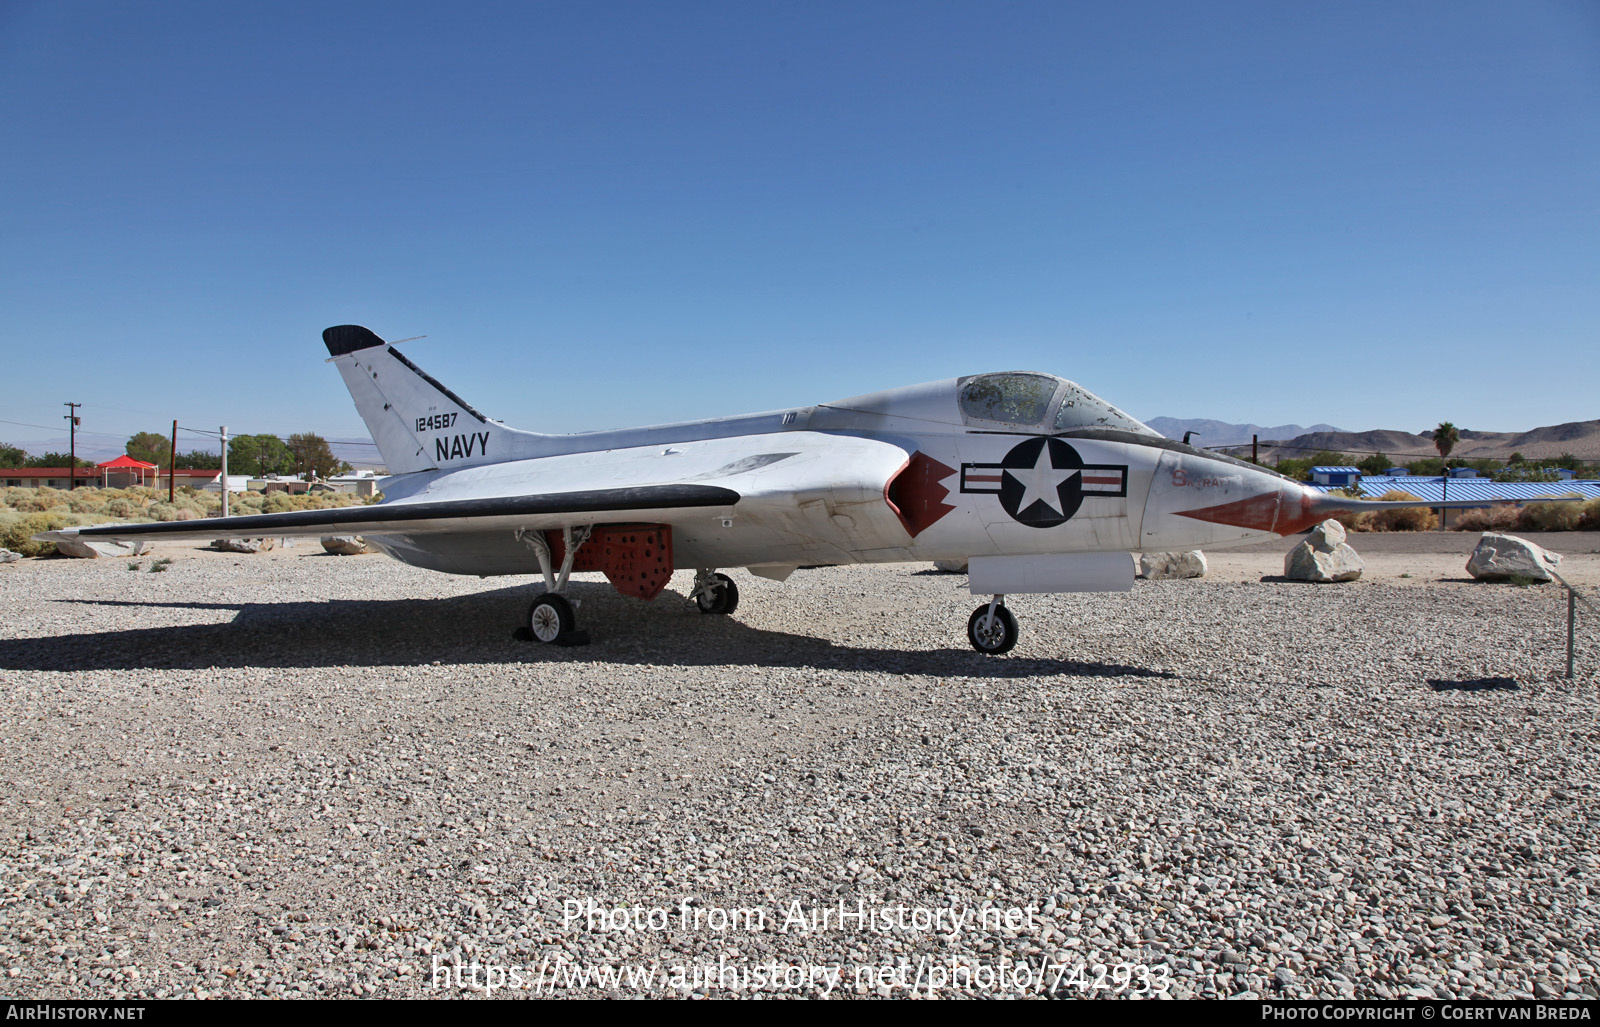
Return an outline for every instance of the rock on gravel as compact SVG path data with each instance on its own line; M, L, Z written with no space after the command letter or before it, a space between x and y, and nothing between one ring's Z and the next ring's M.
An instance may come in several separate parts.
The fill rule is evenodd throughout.
M1346 530L1338 521L1330 519L1323 522L1310 532L1308 538L1287 553L1284 560L1284 575L1291 580L1324 583L1352 581L1360 578L1365 565L1356 551L1346 542Z
M490 964L560 995L723 995L736 986L778 994L906 995L907 968L1059 967L1066 994L1094 981L1093 963L1142 965L1180 997L1593 996L1600 940L1595 633L1581 627L1578 681L1559 679L1566 609L1554 594L1525 591L1517 604L1468 582L1326 590L1288 582L1140 581L1130 593L1013 597L1023 636L1009 657L983 658L966 647L966 583L917 567L800 570L782 585L734 570L744 600L731 618L696 613L685 572L652 604L619 596L596 575L578 575L571 590L594 644L566 650L511 639L538 582L445 577L384 560L326 562L318 551L231 554L172 547L179 557L163 574L129 573L119 561L24 560L0 574L0 763L0 939L9 995L88 998L159 996L394 997L488 993ZM843 912L900 908L974 916L959 930L839 920ZM843 969L843 980L787 984L715 973L771 965ZM644 983L584 974L676 966L713 974ZM1011 982L981 994L1042 994Z
M1485 532L1467 562L1466 569L1474 578L1489 581L1506 581L1514 579L1524 579L1531 582L1549 582L1554 580L1551 572L1561 561L1562 557L1520 537L1497 533Z
M1165 580L1204 577L1207 567L1203 551L1195 550L1186 552L1146 553L1138 555L1138 577L1150 580Z
M212 548L221 551L234 553L249 554L271 551L276 545L279 540L272 538L224 538L215 540L212 544Z
M126 557L142 555L150 549L150 544L146 542L125 543L113 540L101 539L89 539L67 536L55 541L56 553L70 558L91 559L102 557Z

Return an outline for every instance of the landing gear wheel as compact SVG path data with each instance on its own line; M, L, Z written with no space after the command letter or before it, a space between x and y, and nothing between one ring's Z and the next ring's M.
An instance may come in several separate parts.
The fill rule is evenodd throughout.
M968 630L969 641L975 650L986 655L999 655L1010 651L1018 641L1019 629L1014 615L1004 605L997 605L991 618L989 604L984 604L976 609L969 619Z
M725 615L733 613L737 608L739 597L737 586L731 578L724 574L712 574L713 584L695 596L696 606L702 614L716 614Z
M534 601L528 614L529 630L533 640L545 643L553 643L573 633L576 625L575 614L569 602L563 596L553 593L540 594Z

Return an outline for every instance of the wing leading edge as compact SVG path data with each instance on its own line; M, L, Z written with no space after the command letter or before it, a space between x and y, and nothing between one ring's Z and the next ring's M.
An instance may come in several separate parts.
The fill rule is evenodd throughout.
M140 524L100 525L41 533L36 538L50 541L77 536L132 541L160 538L174 540L209 540L221 537L303 537L339 534L425 533L491 529L503 525L539 529L583 519L619 517L628 520L657 520L674 510L733 507L741 497L736 491L718 486L691 484L663 484L535 495L507 496L383 504L367 506Z

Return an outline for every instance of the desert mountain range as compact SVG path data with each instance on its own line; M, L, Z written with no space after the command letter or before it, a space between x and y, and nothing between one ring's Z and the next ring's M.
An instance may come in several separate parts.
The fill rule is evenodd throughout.
M1402 466L1408 458L1437 457L1430 434L1388 430L1349 432L1321 424L1294 434L1248 425L1233 425L1216 421L1158 418L1146 423L1168 437L1181 439L1184 430L1194 430L1203 433L1192 441L1206 448L1240 444L1248 447L1252 431L1260 436L1260 458L1269 463L1283 457L1306 457L1320 450L1346 453L1356 458L1382 451ZM1587 462L1600 461L1600 419L1542 427L1522 432L1489 432L1460 429L1460 440L1450 454L1452 459L1505 459L1515 452L1530 460L1571 454ZM1239 429L1244 435L1237 443L1216 439L1237 439L1226 430ZM1210 435L1204 425L1212 426Z
M1235 424L1209 419L1184 419L1165 417L1157 417L1145 422L1152 428L1168 438L1181 440L1186 432L1195 432L1197 437L1191 441L1195 445L1206 448L1250 443L1253 434L1263 440L1290 440L1307 433L1328 432L1343 432L1340 428L1327 424L1317 424L1307 427L1294 424L1266 427L1253 424Z

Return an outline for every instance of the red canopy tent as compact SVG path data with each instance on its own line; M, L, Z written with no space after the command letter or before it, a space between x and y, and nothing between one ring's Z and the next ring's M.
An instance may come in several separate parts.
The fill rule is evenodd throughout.
M102 487L107 486L111 472L115 471L132 473L137 472L139 476L139 484L144 485L146 481L146 472L159 470L157 465L138 460L128 455L124 454L112 460L98 464L95 467L102 472Z

